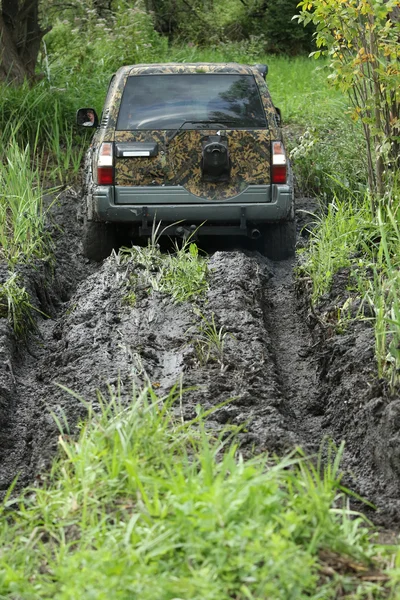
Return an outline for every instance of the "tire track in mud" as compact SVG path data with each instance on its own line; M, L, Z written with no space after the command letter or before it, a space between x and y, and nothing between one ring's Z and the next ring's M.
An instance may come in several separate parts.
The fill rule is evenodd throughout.
M84 405L57 385L65 386L96 406L96 390L107 395L108 389L120 391L122 402L131 402L132 385L140 386L149 380L159 394L165 394L182 376L184 387L191 389L184 393L180 410L185 419L194 418L198 403L206 410L232 399L228 405L217 410L208 421L209 428L219 429L228 423L246 427L239 437L243 448L283 453L299 441L288 424L292 419L292 412L279 388L278 376L274 359L273 340L265 329L263 315L264 289L272 274L267 261L259 256L237 252L218 252L210 258L210 288L206 297L198 303L197 310L227 332L222 365L217 360L203 364L197 360L194 344L201 319L189 303L174 304L170 298L156 292L149 294L147 289L136 290L136 304L132 307L126 301L127 283L136 266L133 262L122 265L112 257L94 272L80 282L60 317L40 322L40 337L36 337L20 361L14 359L13 375L15 384L10 395L8 417L3 423L2 455L0 459L1 489L6 489L18 471L21 485L30 481L35 473L46 466L56 450L58 431L54 416L62 425L69 424L71 431L86 412Z
M229 424L240 427L239 442L244 455L265 451L281 455L300 445L309 454L317 452L324 437L332 437L338 445L343 438L347 441L343 465L352 488L378 503L382 510L381 523L398 521L397 493L400 487L400 468L397 453L399 399L389 399L380 385L374 385L373 336L365 324L358 324L344 336L321 340L310 330L306 312L298 303L292 260L273 263L256 252L241 250L215 252L209 259L209 289L205 297L196 301L196 311L190 303L174 304L169 297L142 287L136 288L136 303L132 307L126 300L131 278L139 268L135 263L121 264L111 257L99 266L88 264L78 252L80 233L75 217L78 197L66 197L56 211L54 232L57 262L56 274L51 283L39 272L32 274L31 288L38 308L51 315L51 319L38 318L39 334L31 340L26 351L16 345L4 319L0 323L0 487L4 492L19 473L19 487L32 481L38 471L48 466L56 451L59 432L53 415L74 434L77 422L85 417L86 407L56 384L62 384L96 406L98 389L106 395L112 390L119 390L123 404L131 401L133 387L149 381L160 396L168 393L172 386L181 380L185 391L176 412L178 418L189 420L195 417L197 404L208 410L231 400L224 406L216 409L207 421L208 429L217 431ZM201 362L195 348L202 320L199 313L226 333L222 358ZM57 226L57 220L64 227L61 233ZM390 445L384 443L388 433Z
M55 199L53 196L44 198L44 204L48 211L47 231L52 238L55 261L39 261L34 265L17 267L17 272L29 294L33 306L40 311L37 315L37 331L26 341L16 340L6 319L0 319L0 494L5 492L17 476L19 488L31 482L38 470L47 467L57 447L58 432L51 414L53 407L50 394L44 391L41 384L41 374L51 368L49 358L53 351L53 330L60 317L68 307L70 298L79 283L96 268L84 260L79 251L81 234L76 215L80 200L79 195L70 189ZM40 447L40 437L47 437L42 454L35 463L32 458L35 448Z
M294 274L295 260L290 260L274 263L274 276L264 290L264 319L266 327L273 341L273 355L278 375L281 391L293 413L292 427L301 440L301 446L308 452L318 452L323 434L322 430L322 416L319 409L320 401L320 388L318 360L313 351L314 343L304 315L299 309L295 287Z

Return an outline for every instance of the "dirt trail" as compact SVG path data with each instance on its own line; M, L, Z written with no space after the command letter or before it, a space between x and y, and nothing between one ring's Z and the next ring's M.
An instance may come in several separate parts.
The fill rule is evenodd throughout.
M57 265L54 273L45 264L25 277L38 306L50 319L38 318L39 333L31 338L27 350L16 346L3 318L0 322L0 451L0 488L4 492L18 473L20 486L30 482L38 471L48 465L56 450L58 434L57 421L74 432L76 423L85 416L85 406L57 384L67 387L96 406L96 391L120 390L122 402L130 402L133 386L149 380L158 394L165 394L178 381L188 388L176 410L179 418L192 419L199 404L206 410L231 399L228 404L216 410L208 421L208 427L217 430L228 424L241 426L240 443L245 455L266 450L280 455L300 445L309 453L317 452L323 439L330 436L338 443L345 438L346 448L343 465L352 488L379 504L381 523L392 523L400 520L397 497L400 485L400 463L397 459L398 417L398 399L389 397L374 375L373 335L368 325L353 324L344 335L321 336L308 314L305 301L298 300L293 272L294 260L273 264L258 253L243 250L219 251L209 256L210 287L206 297L197 303L196 312L190 303L175 305L169 297L137 288L135 306L126 301L130 278L137 268L133 261L122 265L112 256L101 265L89 264L79 252L79 225L75 217L79 199L70 192L53 210ZM225 332L223 352L207 362L200 358L197 342L202 319L199 313ZM345 288L345 283L333 288L332 296L325 300L334 304Z

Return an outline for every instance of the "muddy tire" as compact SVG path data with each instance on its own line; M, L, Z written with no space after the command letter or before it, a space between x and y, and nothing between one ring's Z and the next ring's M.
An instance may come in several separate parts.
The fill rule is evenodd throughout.
M263 228L262 235L262 253L269 258L273 260L283 260L295 256L296 232L296 221L293 219L287 221L270 224Z
M100 261L109 256L116 243L116 236L115 227L111 224L94 221L88 221L85 217L83 228L83 255L91 260Z

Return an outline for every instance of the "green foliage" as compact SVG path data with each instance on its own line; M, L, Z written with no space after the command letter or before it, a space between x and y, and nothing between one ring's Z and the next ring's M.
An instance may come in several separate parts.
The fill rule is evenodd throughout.
M109 75L124 64L155 62L167 52L167 41L159 36L154 30L152 19L146 12L140 2L136 2L133 7L127 2L120 0L116 5L112 15L109 19L99 18L94 9L88 8L82 12L80 16L56 22L51 31L46 37L46 47L49 60L49 77L59 79L59 70L63 70L64 76L78 74L85 79L91 79L99 77L104 81L104 74Z
M184 0L147 0L146 5L153 11L156 29L175 42L183 42L204 47L228 46L232 43L241 49L248 48L247 55L253 57L255 52L258 56L266 52L288 54L292 55L311 51L313 26L302 30L291 19L296 13L297 0L278 0L274 4L261 0L249 0L245 2L238 0L192 0L188 2Z
M249 36L254 29L266 37L265 50L270 53L292 55L296 55L308 52L314 49L313 37L314 27L311 23L302 30L292 18L297 12L298 0L275 0L275 2L267 2L263 17L258 23L254 23L249 18L248 28L246 32Z
M0 147L0 157L4 156L8 142L12 139L24 149L29 142L31 155L35 155L33 161L40 169L42 178L64 182L67 177L70 184L77 178L83 154L87 147L90 138L87 131L78 131L74 122L74 115L78 103L86 101L84 89L77 90L51 87L47 81L42 81L34 86L30 86L26 83L19 87L8 85L1 85L0 104L0 139L7 141ZM100 93L105 95L105 82Z
M213 312L210 320L199 311L195 311L200 318L199 324L195 327L190 329L188 333L190 336L190 342L193 346L195 351L197 360L202 366L214 361L219 363L222 371L224 368L224 350L226 337L231 335L224 326L218 327L215 321L215 316Z
M365 144L361 129L338 107L333 107L324 118L314 118L313 125L309 126L299 137L298 141L292 148L290 154L296 175L296 180L302 194L308 196L317 196L328 201L333 197L348 199L350 189L354 195L358 192L363 197L367 186L364 157L365 153Z
M348 94L353 104L353 119L361 119L366 142L368 177L371 194L376 192L381 198L392 186L393 167L398 166L400 143L400 72L398 67L400 55L399 37L400 33L400 21L396 12L398 8L398 0L391 0L383 3L379 0L351 0L344 2L337 0L302 0L298 5L303 9L297 19L305 24L313 22L317 25L316 42L318 49L313 56L330 55L331 79L338 89ZM373 211L377 207L373 201Z
M221 438L210 442L198 417L195 421L201 425L195 429L174 421L171 408L176 396L174 392L160 401L150 388L135 393L125 409L116 396L106 403L100 396L101 411L91 411L77 441L64 434L59 437L60 455L51 472L38 486L28 490L19 498L7 499L2 508L0 535L0 596L9 598L73 600L84 597L99 600L135 598L146 600L179 598L194 600L273 598L277 600L335 598L337 590L344 589L356 599L380 598L386 595L381 585L361 581L351 573L336 576L324 583L320 580L318 554L322 549L337 552L343 560L368 571L377 548L371 541L362 519L347 511L345 495L341 490L337 458L322 474L306 462L287 458L278 463L263 456L245 462L233 446L224 445Z
M379 375L388 378L393 392L399 384L400 362L400 259L399 255L400 239L400 232L399 205L397 201L395 212L389 207L381 206L378 212L378 223L379 243L375 261L372 265L373 277L368 279L365 285L366 290L364 298L370 303L375 315L375 333L377 362Z
M158 277L152 279L152 283L153 287L172 296L175 301L180 302L198 299L204 294L208 287L207 276L208 270L206 258L200 255L196 244L189 241L184 243L181 248L176 248L175 254L169 255L160 272Z
M31 303L28 292L20 283L19 276L15 273L11 273L4 283L0 284L0 317L8 319L16 335L20 337L26 335L30 328L35 328L35 323L32 314L34 308Z
M302 255L300 273L309 277L312 282L312 298L315 303L329 291L335 274L346 267L349 271L349 296L344 306L338 307L338 327L346 318L346 308L355 303L359 306L358 317L364 318L364 307L369 306L368 314L373 323L375 334L375 351L379 376L388 379L392 391L398 390L400 366L400 257L399 253L400 241L400 196L398 190L394 189L390 205L381 204L376 218L371 212L371 205L367 194L362 200L349 196L343 200L336 199L328 204L326 212L320 220L317 227L312 231L309 245Z
M11 120L0 134L0 260L3 267L8 273L6 280L0 284L0 317L7 318L17 336L22 336L35 326L32 314L33 308L29 295L16 272L20 264L33 264L36 260L50 257L51 241L45 229L45 216L43 208L43 192L41 182L42 173L40 161L30 147L29 142L24 148L16 140L21 137L23 126L20 121ZM32 142L35 149L37 139Z
M14 139L8 143L4 142L3 150L4 156L0 163L0 258L12 266L21 261L25 262L35 258L42 258L48 254L49 248L49 241L44 231L44 216L42 202L42 191L40 181L40 170L38 164L32 163L29 145L22 149Z
M373 245L369 252L368 239L373 239L377 233L377 226L373 224L368 196L366 195L361 199L354 198L342 200L336 198L328 204L326 212L320 220L316 229L311 232L310 242L305 254L305 260L302 267L311 277L313 284L312 298L315 301L325 293L329 291L333 277L340 269L352 265L355 256L367 255L364 260L368 261L372 259Z
M122 248L116 260L126 263L130 261L145 268L139 274L135 274L128 282L129 291L125 297L129 299L134 291L130 287L141 286L168 294L177 302L181 302L194 300L202 296L208 288L207 275L208 270L206 258L200 255L196 244L189 240L183 243L181 247L176 245L174 254L163 254L159 249L157 237L153 237L146 248L135 246L128 248Z

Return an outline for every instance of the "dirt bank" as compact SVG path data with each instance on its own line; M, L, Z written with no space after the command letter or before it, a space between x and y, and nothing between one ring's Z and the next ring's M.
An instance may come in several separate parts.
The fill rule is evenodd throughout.
M266 450L281 454L300 444L307 452L317 452L324 438L331 437L338 443L345 438L346 448L343 464L347 483L379 506L378 522L397 523L400 516L397 498L400 484L400 465L398 435L399 398L391 398L376 377L373 353L373 332L366 323L351 323L342 336L320 327L318 319L345 297L345 282L338 279L331 293L314 313L309 308L305 289L296 285L293 273L294 261L272 263L258 253L246 250L216 251L209 260L210 285L207 295L195 303L174 304L170 298L142 287L135 290L136 300L133 307L127 300L131 276L138 268L134 261L124 265L112 256L101 265L89 264L80 253L80 227L76 217L79 200L72 192L64 194L52 211L56 266L46 265L24 276L37 305L49 318L38 317L38 334L31 337L27 347L16 343L4 319L0 319L0 417L0 488L5 491L18 472L20 485L30 482L38 471L47 465L56 450L58 431L56 420L73 432L77 421L85 415L85 406L60 385L72 390L86 400L96 404L96 390L120 389L122 402L130 402L132 385L150 381L158 394L164 394L177 382L188 388L176 410L179 418L194 418L198 404L206 410L232 399L211 416L208 422L210 428L219 429L228 424L241 426L240 443L245 454ZM201 343L201 327L213 320L223 339L223 348L206 348ZM308 200L302 200L300 209L314 208Z

